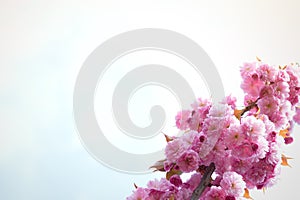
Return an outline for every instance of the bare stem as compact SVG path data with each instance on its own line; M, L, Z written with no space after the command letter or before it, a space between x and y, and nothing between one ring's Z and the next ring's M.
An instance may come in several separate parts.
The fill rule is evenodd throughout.
M196 189L194 190L190 200L198 200L199 198L202 194L206 188L207 187L208 187L211 182L211 176L213 173L215 169L215 164L213 163L211 163L206 169L200 182Z
M254 102L253 102L249 105L246 107L245 108L241 114L241 116L248 111L257 106L257 102L259 99L259 98Z

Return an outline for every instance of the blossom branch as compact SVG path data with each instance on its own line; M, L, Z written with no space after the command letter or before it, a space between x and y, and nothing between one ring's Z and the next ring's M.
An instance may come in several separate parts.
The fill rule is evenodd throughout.
M204 174L199 184L195 190L194 190L192 195L191 200L198 200L199 198L202 194L208 185L210 184L211 180L211 176L213 173L215 169L215 164L213 163L211 163L206 169Z
M247 186L248 185L259 190L273 185L279 174L280 165L289 166L287 157L281 154L282 143L278 137L284 137L285 144L289 144L294 141L291 135L293 126L291 124L300 123L300 76L300 66L291 64L284 67L271 66L262 62L244 63L241 69L242 82L241 87L245 94L244 98L245 104L241 109L236 106L237 99L230 95L217 105L213 104L212 100L199 98L192 105L192 109L184 110L176 114L176 127L185 132L181 137L166 137L167 143L165 150L166 159L159 161L152 166L156 171L167 172L166 177L159 180L150 181L146 188L138 187L127 200L148 199L180 199L199 200L199 198L206 200L211 199L232 199L251 198ZM183 181L180 176L183 173L190 173L194 172L187 181ZM263 182L260 177L256 174L265 174ZM212 176L214 172L218 181L213 181Z
M241 116L244 116L242 115L249 111L253 108L257 106L257 101L258 103L259 97L258 99L250 104L242 110Z

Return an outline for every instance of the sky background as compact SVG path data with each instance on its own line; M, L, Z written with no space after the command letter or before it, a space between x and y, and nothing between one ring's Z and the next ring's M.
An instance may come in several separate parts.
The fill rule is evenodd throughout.
M116 1L75 1L59 0L47 1L0 1L0 199L11 200L34 200L45 199L69 200L124 199L133 191L133 182L142 187L149 180L163 175L158 173L140 175L126 174L115 171L102 165L91 156L80 143L73 118L73 91L76 78L83 62L92 51L104 41L117 34L139 28L162 28L172 30L183 34L195 41L207 52L217 67L222 79L226 94L231 93L241 98L239 67L244 61L253 61L257 55L264 61L272 64L281 65L292 62L300 62L300 25L300 3L296 1L274 1L268 0L236 1L164 0L142 1L138 0ZM291 161L292 168L283 168L281 177L277 185L264 193L260 192L251 193L254 199L293 199L300 196L299 190L300 148L299 126L294 129L295 143L286 148L285 154L295 159ZM131 113L133 121L144 114L133 112L144 108L134 108ZM145 91L131 100L136 101L147 101L140 96L147 96ZM165 107L170 111L172 119L177 108L174 102L174 107ZM196 93L206 95L205 88L199 87ZM161 98L163 106L169 96L166 94ZM126 149L126 143L116 143ZM136 123L147 123L147 119L141 121ZM156 62L162 61L158 55ZM136 152L141 150L136 146ZM113 132L111 138L116 137Z

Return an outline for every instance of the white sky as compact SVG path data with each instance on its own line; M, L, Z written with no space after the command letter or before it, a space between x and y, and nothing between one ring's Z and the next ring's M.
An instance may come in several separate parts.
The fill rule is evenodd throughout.
M296 1L223 1L204 1L194 0L180 1L176 0L144 1L133 0L123 1L38 1L31 0L27 1L0 1L0 148L0 199L10 200L15 199L23 200L54 199L94 200L99 199L123 199L130 194L134 183L141 186L154 177L160 177L160 174L137 175L123 174L104 167L90 156L80 143L73 120L72 101L73 89L77 74L86 57L99 45L107 39L117 34L137 28L163 28L179 32L196 41L209 55L216 65L223 81L225 92L240 95L239 66L245 61L253 61L257 55L265 61L274 64L282 64L299 61L300 33L300 4ZM286 155L296 158L291 162L292 168L284 168L279 184L265 193L259 192L252 195L255 199L293 199L300 196L298 188L300 160L299 151L299 126L294 132L296 140L286 151ZM137 124L147 122L142 113L135 112L131 114ZM141 101L147 90L133 97L132 102ZM166 93L161 100L166 101L171 97ZM119 142L120 148L127 149L126 145ZM158 100L148 101L148 106ZM173 111L171 106L165 109ZM134 147L130 146L130 151L134 151Z

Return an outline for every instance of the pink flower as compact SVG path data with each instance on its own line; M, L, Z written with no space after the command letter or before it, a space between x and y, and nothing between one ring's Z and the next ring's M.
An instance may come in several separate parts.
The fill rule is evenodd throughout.
M298 103L299 99L298 95L300 94L299 86L299 67L300 69L299 65L296 65L292 66L288 66L286 70L287 70L288 75L290 76L290 79L288 83L290 87L290 91L288 100L290 101L292 105L296 105Z
M245 173L246 172L251 168L252 164L253 163L249 160L242 160L238 158L233 157L231 158L231 162L232 170L233 170L238 173L244 175Z
M190 172L197 169L199 165L199 158L198 154L194 151L193 150L189 150L185 152L181 155L181 156L177 161L177 165L178 165L180 170L184 172Z
M278 163L274 166L273 164L272 167L272 171L268 171L270 172L267 174L268 179L267 177L265 184L265 187L271 187L275 185L279 177L281 170L281 165L282 164Z
M256 189L262 189L263 187L270 186L275 182L277 178L280 171L280 163L276 164L277 165L270 164L264 159L256 163L254 163L250 170L245 173L244 179L246 182L248 188L250 189L256 187L258 188Z
M269 150L269 146L268 146L269 144L267 140L263 137L259 137L255 143L252 143L252 148L254 151L255 152L252 161L256 161L255 162L259 161L259 159L261 159L265 158L266 154Z
M177 160L183 153L187 148L188 147L184 146L184 142L178 138L174 140L170 142L169 141L165 149L165 154L167 159L169 163L176 162Z
M225 200L225 191L220 187L212 186L208 192L206 194L204 199L207 200Z
M295 113L295 109L291 104L289 101L284 101L279 107L279 112L281 112L283 116L285 116L289 122L290 119L291 121Z
M231 107L225 104L221 104L217 105L213 105L209 111L208 117L209 115L209 117L222 118L227 116L233 114L233 111Z
M189 127L188 120L190 116L190 114L191 114L189 110L184 110L182 111L177 113L176 118L175 116L176 124L177 128L181 130L184 130L188 128Z
M246 137L246 136L243 131L241 126L238 124L234 124L230 126L225 134L224 138L226 146L230 149L232 149L241 144L242 144Z
M232 150L232 155L236 158L238 158L242 160L248 159L254 156L255 152L255 148L258 148L254 146L250 143L251 142L246 141L245 142L238 146Z
M179 138L177 139L180 139L183 143L183 144L185 147L185 149L189 148L189 146L190 148L195 138L196 137L200 134L196 131L192 131L194 130L186 132Z
M211 118L207 118L204 123L205 124L204 131L206 134L206 140L203 142L201 147L199 153L200 158L204 158L214 147L225 129L224 128L225 119L221 117L209 117Z
M170 163L167 161L166 161L162 164L164 164L164 170L168 172L169 171L176 165L174 163Z
M245 133L251 138L253 139L258 137L260 136L264 136L265 134L265 126L262 120L258 119L253 116L248 116L244 118L243 117L241 121L242 123L242 128Z
M182 181L179 175L176 174L172 176L171 175L170 182L171 183L177 187L181 186L182 185Z
M286 69L289 75L290 75L292 74L295 78L293 79L299 80L300 78L300 68L299 64L291 64L293 65L288 65Z
M273 87L272 87L268 85L266 86L264 86L261 90L259 95L260 97L261 98L269 96L272 96L274 94L274 90Z
M296 123L300 124L300 108L296 108L296 113L293 118L293 119Z
M264 86L264 82L259 79L257 74L252 74L254 75L243 77L243 79L244 79L241 85L241 87L244 91L246 93L254 97L258 97L260 93L260 91L263 87Z
M216 168L215 172L218 174L222 174L227 171L231 169L231 165L230 158L231 156L230 151L227 151L222 144L218 143L217 144L215 147L213 152L212 152L214 156L211 162L214 162L216 166ZM207 165L209 164L211 163L207 163ZM218 150L215 150L216 149Z
M146 200L148 196L148 192L147 189L138 187L131 196L127 197L126 200Z
M251 75L255 72L256 68L256 64L258 63L254 62L251 62L253 63L244 63L240 70L241 76L243 77Z
M284 138L285 144L289 144L293 143L294 140L293 137L289 137L291 136L287 137Z
M156 189L162 191L168 190L174 187L167 179L163 178L162 178L159 180L155 179L151 181L148 182L147 187L150 189Z
M274 165L278 164L281 160L281 154L282 154L280 149L280 145L279 142L271 142L269 149L269 152L267 153L266 160L267 162Z
M257 97L254 97L248 94L245 94L244 99L244 105L247 106L251 104L251 103L256 101L257 99Z
M271 96L272 97L266 97L259 100L258 101L257 103L259 108L260 108L261 113L270 116L276 111L279 109L279 104L278 100Z
M281 81L286 82L290 81L290 77L288 73L287 74L286 70L279 70L276 78L276 81Z
M202 144L206 139L206 137L204 133L202 132L200 132L194 139L193 143L192 144L191 149L198 153L200 152L200 147L201 149Z
M247 188L252 189L258 185L263 185L263 183L266 177L266 173L264 169L257 167L253 167L245 174L244 178L245 177L247 185Z
M274 123L276 130L278 130L285 129L288 125L289 122L286 115L285 115L278 110L278 111L273 112L271 116L270 115L270 120ZM279 108L280 110L280 107Z
M244 193L244 189L246 188L246 185L244 181L243 182L243 177L235 172L232 172L228 171L230 172L226 172L223 174L223 178L221 182L220 181L220 186L221 186L224 191L225 189L226 194L230 196L238 197L242 197Z
M235 97L231 95L227 96L226 96L223 101L221 101L222 104L226 104L230 106L231 106L232 109L235 109L236 105L236 101L237 101L236 97Z
M197 101L196 101L190 106L194 109L192 110L201 110L202 112L211 106L212 102L210 100L206 99L198 98Z
M192 130L199 132L201 131L202 125L203 120L201 116L201 113L200 113L196 111L192 111L192 116L188 119L189 129Z
M193 190L191 190L187 188L182 188L177 192L176 197L175 199L178 200L185 200L190 199L192 194Z
M232 155L236 158L238 158L242 160L246 160L247 159L253 162L257 162L260 159L265 158L266 152L268 151L269 147L268 148L268 143L264 137L259 137L256 143L252 142L246 141L232 150Z
M274 92L274 96L275 96L281 99L285 99L289 97L289 91L290 93L289 84L286 82L277 82L275 83Z
M270 120L268 116L264 114L260 114L258 118L262 120L265 126L266 132L268 134L274 131L275 131L275 126L273 122L271 121Z
M258 72L260 76L260 79L264 81L273 82L275 81L276 76L278 72L277 68L273 67L274 66L270 66L267 64L260 64L260 66L258 68Z

